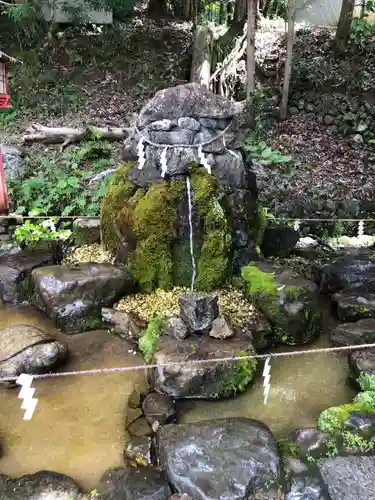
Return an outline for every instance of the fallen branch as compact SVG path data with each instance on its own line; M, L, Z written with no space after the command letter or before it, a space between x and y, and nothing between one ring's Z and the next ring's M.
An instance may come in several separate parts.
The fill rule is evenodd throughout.
M72 143L79 142L92 135L96 135L102 139L115 141L122 140L128 137L132 131L132 128L89 127L78 129L67 127L47 127L37 124L33 124L26 130L27 134L23 136L23 144L27 145L37 142L41 142L47 144L58 144L63 143L63 146Z

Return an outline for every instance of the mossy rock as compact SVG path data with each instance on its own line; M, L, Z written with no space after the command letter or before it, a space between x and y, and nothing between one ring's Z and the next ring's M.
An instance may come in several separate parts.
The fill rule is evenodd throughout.
M103 200L101 210L102 242L107 250L116 252L124 239L127 243L129 251L124 262L130 265L133 275L143 291L151 291L158 288L168 289L175 285L180 286L190 286L192 270L189 235L182 235L181 208L187 206L186 200L187 194L185 180L175 179L152 182L147 190L135 188L129 180L129 173L134 164L127 164L121 167ZM225 194L215 177L207 173L205 169L192 166L191 173L192 202L195 212L193 234L196 269L196 290L211 291L224 283L229 274L229 260L232 241L225 201Z
M316 284L296 274L290 269L263 263L252 263L242 269L242 275L244 286L249 298L256 308L260 310L272 325L275 343L280 342L289 345L301 345L311 342L320 334L322 326L322 315L320 309Z

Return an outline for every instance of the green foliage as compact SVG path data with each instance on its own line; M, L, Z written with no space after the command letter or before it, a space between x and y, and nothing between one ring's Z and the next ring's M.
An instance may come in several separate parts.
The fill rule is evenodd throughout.
M148 364L152 361L153 355L157 342L160 338L162 325L162 317L156 316L150 320L146 329L142 335L139 340L139 348L142 353L145 360Z
M361 389L361 391L364 391L375 392L375 375L369 374L370 373L361 372L358 378L357 377L357 382L359 385Z
M365 51L373 44L375 35L375 25L371 22L368 21L368 17L369 13L375 12L375 4L374 0L368 0L365 7L365 12L363 18L356 18L351 21L350 40L353 46L359 51Z
M55 227L58 222L58 218L49 218L51 219L46 219L41 222L32 222L31 220L27 220L22 226L17 227L14 234L17 241L29 246L34 243L44 240L62 240L64 241L69 239L71 235L71 230L63 227L59 228ZM33 215L37 215L34 211Z
M358 434L347 431L342 432L343 445L348 448L357 450L363 453L367 453L373 450L374 446L374 443L365 438Z
M249 133L245 139L244 147L247 152L251 154L254 158L258 159L259 163L266 166L273 165L288 163L292 162L292 156L283 154L279 150L269 147L265 141L258 142L257 138L253 134Z
M100 202L111 180L110 176L105 177L96 188L91 188L88 181L92 175L102 170L112 163L109 157L111 149L108 143L95 140L91 140L83 143L80 147L71 149L63 153L55 151L48 154L44 153L38 157L28 159L28 169L25 180L8 183L9 198L16 201L13 211L20 214L31 214L33 210L37 210L39 215L55 215L68 216L85 214L95 216L99 214Z
M268 208L258 204L257 211L257 217L255 223L254 231L255 235L255 243L259 254L260 252L260 247L263 241L265 231L268 225L268 221L274 219L274 214L270 213Z

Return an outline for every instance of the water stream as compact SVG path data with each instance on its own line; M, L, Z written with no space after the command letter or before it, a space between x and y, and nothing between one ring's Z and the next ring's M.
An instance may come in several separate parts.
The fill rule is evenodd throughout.
M192 266L191 290L193 293L195 284L196 272L196 265L194 251L194 241L192 217L192 203L191 184L189 176L186 176L186 181L188 201L189 223L190 250Z

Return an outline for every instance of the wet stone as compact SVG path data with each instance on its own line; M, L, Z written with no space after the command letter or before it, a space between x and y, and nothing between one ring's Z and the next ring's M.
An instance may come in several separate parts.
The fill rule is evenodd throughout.
M326 444L330 437L330 435L315 428L302 428L296 430L288 436L288 442L293 443L297 447L298 451L301 455L308 456L316 457L324 455L326 451Z
M128 408L134 409L139 408L141 408L142 404L143 397L141 393L137 390L135 388L129 396L127 404Z
M169 397L160 393L152 392L146 396L144 400L142 405L142 409L146 419L153 429L156 421L158 426L166 424L174 420L176 415L175 410L175 406L172 399Z
M153 436L154 432L153 430L148 423L145 417L141 416L128 425L126 429L130 436L135 437Z
M261 250L265 258L273 256L278 257L285 258L289 256L295 247L299 239L299 233L292 228L286 227L281 227L277 228L270 228L265 230L263 240L261 246Z
M165 477L159 470L147 467L141 467L135 468L128 466L108 470L101 478L98 487L98 492L100 500L166 500L172 493Z
M364 434L367 436L375 436L375 414L366 414L359 412L353 412L349 418L345 423L345 428L353 432L358 433Z
M333 295L332 300L333 303L336 307L338 317L341 321L350 322L354 322L362 319L371 318L375 318L375 294L361 294L348 291L350 292L340 292Z
M185 339L188 335L188 330L186 325L181 318L177 317L168 318L163 326L163 332L168 335L176 339L181 340Z
M179 129L187 129L193 131L199 131L201 125L198 121L193 118L189 117L181 117L180 119L179 117L177 124Z
M126 443L124 453L124 457L131 465L135 466L140 465L145 466L152 465L151 451L152 441L151 437L147 436L142 436L138 437L131 437Z
M366 349L362 350L357 350L350 353L348 357L348 361L351 372L352 377L354 381L359 377L360 373L366 373L371 375L375 375L375 349Z
M187 326L190 332L195 333L203 333L208 331L212 326L213 321L219 316L218 295L199 294L193 293L180 297L179 302L181 318Z
M333 345L334 346L361 345L375 342L375 319L364 319L358 321L355 323L346 323L339 325L330 332L330 338Z
M125 339L137 343L142 333L147 326L146 322L137 316L136 313L119 311L111 308L102 308L102 318L104 324L112 325L115 332Z

